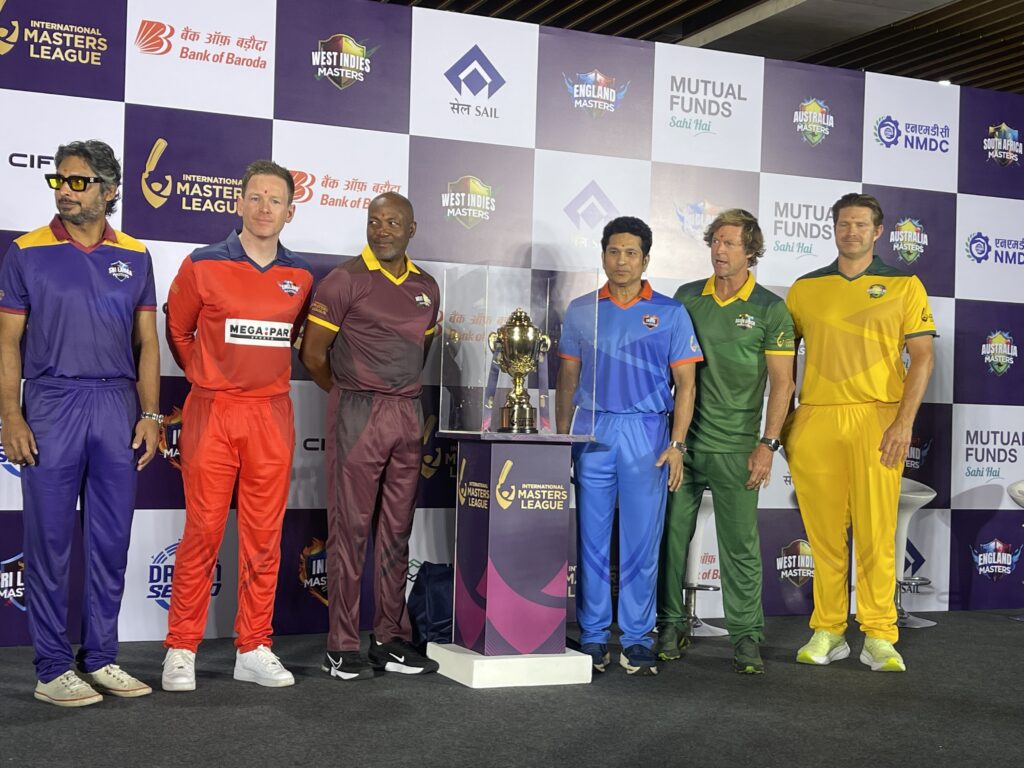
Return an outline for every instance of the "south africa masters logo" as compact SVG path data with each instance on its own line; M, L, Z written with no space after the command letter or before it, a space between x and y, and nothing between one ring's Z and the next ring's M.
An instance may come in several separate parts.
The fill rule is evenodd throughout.
M991 160L1003 167L1019 164L1020 157L1024 152L1024 146L1019 138L1019 133L1017 129L1012 128L1004 122L999 125L989 127L987 136L983 141L983 148L986 154L986 159Z

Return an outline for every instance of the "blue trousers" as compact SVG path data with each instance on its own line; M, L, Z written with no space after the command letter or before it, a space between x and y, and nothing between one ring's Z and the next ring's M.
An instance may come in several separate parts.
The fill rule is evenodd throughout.
M581 632L581 643L608 643L612 618L610 571L610 545L616 500L619 508L619 538L618 621L623 649L639 643L651 648L653 641L648 635L655 626L657 574L667 495L667 465L657 468L654 464L669 442L667 418L664 414L628 414L596 413L594 425L596 443L574 444L573 451L579 538L578 553L577 617Z
M91 672L115 661L118 649L117 622L123 590L137 478L135 453L131 445L138 410L135 383L129 380L90 380L42 378L26 381L24 391L25 416L38 446L37 465L22 467L25 576L27 616L35 650L34 660L38 679L46 683L70 669L74 661L67 633L69 566L77 503L81 496L84 558L82 642L77 660L84 671Z

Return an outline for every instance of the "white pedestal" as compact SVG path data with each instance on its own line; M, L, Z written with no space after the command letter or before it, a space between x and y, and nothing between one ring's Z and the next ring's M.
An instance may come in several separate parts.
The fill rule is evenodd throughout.
M470 688L489 688L579 684L590 683L592 675L592 658L588 655L567 649L561 654L535 654L486 656L453 644L428 643L427 656L439 663L439 673Z

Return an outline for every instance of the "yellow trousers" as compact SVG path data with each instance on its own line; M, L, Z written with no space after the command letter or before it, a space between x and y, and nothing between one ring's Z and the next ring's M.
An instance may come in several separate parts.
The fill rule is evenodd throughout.
M896 643L898 636L894 598L896 585L895 534L902 464L892 469L881 464L879 447L884 433L896 415L898 404L871 403L830 406L801 405L787 420L782 436L802 517L815 564L813 584L814 609L809 627L844 635L849 613L849 527L853 529L856 558L857 619L864 634Z

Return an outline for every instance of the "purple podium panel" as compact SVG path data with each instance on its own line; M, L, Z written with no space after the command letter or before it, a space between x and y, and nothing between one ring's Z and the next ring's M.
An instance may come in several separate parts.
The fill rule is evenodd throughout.
M565 649L569 523L570 519L569 476L571 454L568 442L487 441L466 438L459 443L458 461L454 615L454 643L484 655L564 653Z

